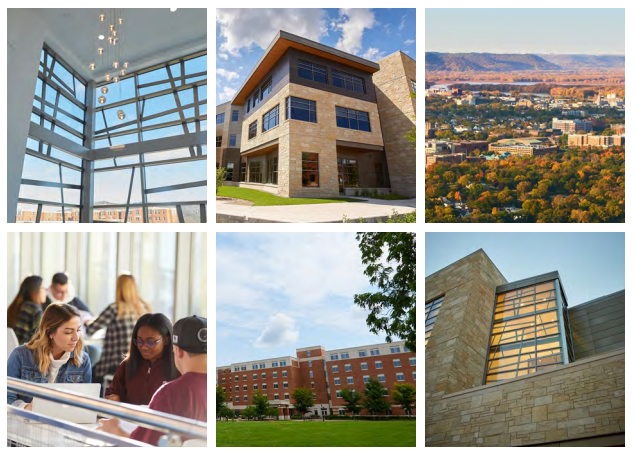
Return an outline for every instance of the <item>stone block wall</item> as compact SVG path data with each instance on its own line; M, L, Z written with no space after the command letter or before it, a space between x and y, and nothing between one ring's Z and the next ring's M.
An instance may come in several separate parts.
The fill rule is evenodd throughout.
M435 412L439 410L436 401L448 394L482 385L490 332L496 286L508 283L483 250L475 252L426 278L425 285L425 303L444 295L444 300L425 350L425 388L426 412Z
M601 436L608 436L625 432L625 349L592 357L543 372L447 395L434 401L434 407L426 412L426 446L518 446L562 442L578 439L589 439Z
M414 117L416 113L416 99L411 98L409 94L413 91L411 80L416 81L416 62L410 57L399 51L382 59L378 62L381 69L373 75L373 81L376 87L377 100L383 133L391 185L394 192L407 196L416 197L416 159L415 148L405 137L415 124Z

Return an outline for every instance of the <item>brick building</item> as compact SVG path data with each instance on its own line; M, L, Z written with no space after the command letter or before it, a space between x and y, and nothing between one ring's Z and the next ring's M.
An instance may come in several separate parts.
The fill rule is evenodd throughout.
M218 383L226 393L228 405L233 410L243 410L252 403L252 395L258 391L267 396L271 406L280 409L280 419L290 419L294 409L291 397L294 388L305 387L313 390L315 399L314 414L323 415L334 414L345 415L344 402L339 393L345 388L363 393L365 382L370 378L378 379L385 387L386 399L396 383L416 383L416 355L406 349L403 342L386 343L327 351L322 345L297 349L296 356L288 356L233 364L216 368ZM393 405L391 414L403 416L404 412L398 405ZM368 414L365 410L360 414Z
M606 148L614 146L625 146L625 134L608 136L598 135L590 135L584 134L582 135L568 135L568 145L572 147L588 148L589 147L601 147Z
M509 283L481 249L427 277L425 287L426 310L425 335L425 446L625 446L625 294L624 290L570 308L559 273L553 272Z
M593 121L573 120L568 120L553 118L552 123L552 130L560 130L564 133L576 133L577 131L592 132Z
M415 197L415 149L403 136L414 126L415 100L409 95L416 90L415 61L400 51L386 57L375 63L280 30L231 101L216 107L216 163L228 170L227 184L261 190L285 197L331 197L343 194L352 195L358 188L375 189L382 193L392 192Z

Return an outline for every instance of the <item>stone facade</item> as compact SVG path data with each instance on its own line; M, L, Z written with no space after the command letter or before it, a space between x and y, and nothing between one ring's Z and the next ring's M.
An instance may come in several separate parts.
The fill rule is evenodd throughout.
M232 105L229 101L220 105L216 106L216 115L223 113L225 114L224 123L220 124L216 124L216 137L222 136L221 147L216 147L216 166L227 168L227 163L233 163L233 181L238 181L240 164L240 155L241 133L243 113L242 106ZM236 145L230 148L230 136L236 134ZM232 113L234 110L238 111L238 121L232 122Z
M395 193L415 197L416 189L416 149L405 137L415 125L414 118L416 114L416 99L409 96L414 90L411 82L416 80L416 61L400 51L379 60L380 70L373 75L373 81L376 87L377 99L382 126L391 185Z
M587 439L599 436L611 436L625 432L625 349L592 357L543 372L447 395L434 401L433 407L426 412L426 446L519 446L559 442L555 446L564 446L563 442L575 439Z

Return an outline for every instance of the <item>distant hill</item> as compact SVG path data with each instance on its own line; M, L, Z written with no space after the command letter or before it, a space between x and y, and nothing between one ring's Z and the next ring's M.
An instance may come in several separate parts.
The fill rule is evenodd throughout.
M498 72L521 71L550 71L583 68L624 68L625 62L624 56L604 55L574 55L552 54L504 54L482 53L448 53L426 52L426 71L487 71Z
M559 54L536 54L542 58L565 69L584 68L625 68L625 57L617 55L585 55L577 54L573 55Z

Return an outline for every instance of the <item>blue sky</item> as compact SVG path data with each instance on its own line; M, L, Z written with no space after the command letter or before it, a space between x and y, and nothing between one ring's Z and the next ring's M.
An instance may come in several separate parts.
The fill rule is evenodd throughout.
M530 9L510 8L484 8L474 9L456 8L442 9L426 8L425 13L425 50L439 52L535 53L570 54L625 54L625 9L605 8L598 9L582 8L534 8Z
M425 237L425 277L482 248L505 277L510 282L557 270L560 274L570 307L618 291L625 289L625 240L624 233L427 233Z
M385 342L384 336L377 336L370 333L365 322L367 312L355 306L353 300L354 294L372 290L364 273L355 233L217 233L217 289L216 318L217 366L280 356L295 355L295 349L322 344L328 350Z
M416 54L416 9L270 9L216 9L216 28L217 82L216 91L217 105L230 100L244 81L276 34L280 29L374 61L400 50L415 58Z

